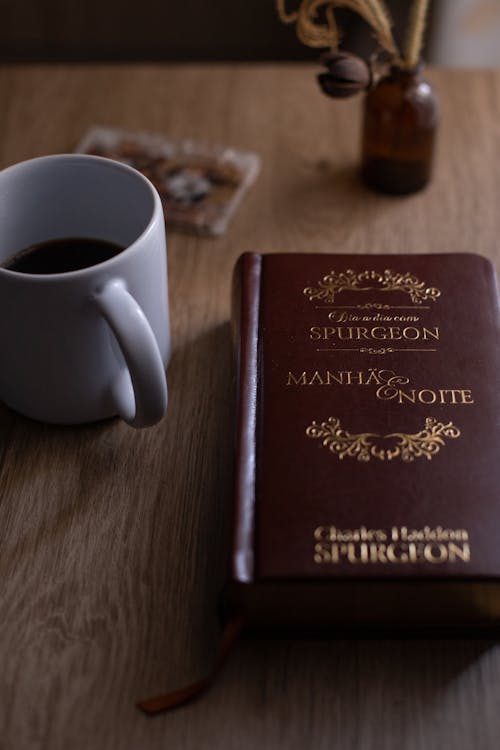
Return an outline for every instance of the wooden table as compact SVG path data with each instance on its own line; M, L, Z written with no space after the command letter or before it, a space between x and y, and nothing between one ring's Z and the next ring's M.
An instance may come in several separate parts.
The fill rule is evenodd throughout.
M8 66L0 70L0 166L47 153L70 150L91 123L125 126L222 142L260 152L264 169L224 238L209 241L169 232L169 262L174 351L169 371L170 401L167 418L155 428L136 432L117 421L76 429L42 426L0 408L0 686L0 748L72 750L202 750L344 749L479 750L499 747L500 649L492 640L446 640L240 641L214 688L199 701L168 715L148 719L133 706L136 699L177 687L209 670L219 641L215 602L223 579L230 521L232 432L230 415L231 365L229 330L229 283L234 260L244 251L302 251L372 253L478 251L500 263L500 73L435 72L430 76L441 92L443 117L435 179L427 192L408 198L384 198L362 189L357 180L360 101L333 102L319 94L311 66L285 66Z

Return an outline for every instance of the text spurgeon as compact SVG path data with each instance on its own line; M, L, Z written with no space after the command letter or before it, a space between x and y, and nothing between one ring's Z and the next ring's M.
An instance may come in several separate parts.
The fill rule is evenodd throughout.
M310 329L310 340L327 340L336 339L340 341L359 340L377 341L396 340L416 341L439 340L439 328L435 326L431 328L412 326L374 326L370 327L360 326L312 326Z

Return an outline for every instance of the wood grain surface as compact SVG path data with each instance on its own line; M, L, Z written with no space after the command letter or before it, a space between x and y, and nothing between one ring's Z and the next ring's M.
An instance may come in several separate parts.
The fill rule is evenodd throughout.
M319 95L311 66L11 66L0 69L0 166L30 157L70 150L90 124L118 125L216 141L258 151L263 159L262 175L241 206L226 236L213 241L168 232L170 283L174 352L168 373L171 398L167 417L155 428L136 432L117 421L77 429L42 426L0 408L0 745L1 749L100 750L231 750L322 749L489 750L500 746L500 647L492 640L361 640L303 641L241 640L213 689L197 702L168 715L148 719L134 707L134 700L179 686L208 670L218 646L217 596L223 581L230 523L232 435L229 288L232 265L242 251L304 251L370 253L476 251L491 257L499 269L500 210L500 72L432 72L442 100L442 122L434 183L423 193L407 198L381 197L362 188L357 179L360 101L333 102ZM474 314L474 300L464 295L464 302Z

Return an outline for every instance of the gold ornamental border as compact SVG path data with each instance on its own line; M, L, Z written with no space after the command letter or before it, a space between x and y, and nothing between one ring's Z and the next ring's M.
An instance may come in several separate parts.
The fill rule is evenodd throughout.
M456 439L461 435L460 430L451 422L445 424L431 417L426 418L424 429L415 434L399 433L393 433L382 435L375 433L366 433L352 434L341 427L340 420L335 417L330 417L325 421L319 424L315 421L307 427L306 432L307 437L321 440L323 446L327 448L342 461L345 457L354 458L362 462L369 462L373 457L382 461L390 461L397 458L405 462L412 462L417 458L423 457L430 460L436 455L445 444L447 439ZM384 441L389 441L390 445L384 446Z
M398 291L408 294L414 304L420 304L427 301L435 301L442 294L438 288L431 287L409 272L401 273L386 269L381 273L373 270L365 270L357 273L350 268L343 272L331 271L320 280L317 287L306 287L303 291L310 301L315 300L333 304L337 295L344 291L363 292L370 291L387 292Z

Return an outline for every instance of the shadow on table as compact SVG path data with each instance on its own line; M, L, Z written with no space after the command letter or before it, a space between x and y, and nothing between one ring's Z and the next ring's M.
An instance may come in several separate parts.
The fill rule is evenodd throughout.
M208 609L215 629L215 605L216 569L221 570L226 549L222 547L227 534L232 467L232 384L230 328L228 322L207 331L173 351L168 370L170 400L166 417L156 426L143 430L133 430L118 419L77 427L47 425L25 418L0 405L0 429L2 466L0 516L9 520L10 529L0 529L0 536L4 541L0 563L5 574L23 558L51 560L55 564L68 544L82 567L98 563L98 554L129 570L131 560L138 559L133 577L139 583L145 577L158 610L152 612L151 641L164 644L166 624L174 610L176 619L189 605L203 618ZM189 618L181 623L184 634L189 631Z
M308 163L295 170L283 183L277 202L278 211L289 231L293 228L310 245L311 239L323 233L340 243L348 239L350 235L357 227L374 225L378 222L387 222L387 216L406 209L413 196L384 195L369 188L362 183L359 173L359 164L350 162L337 164L327 159L321 159L316 162Z
M168 373L170 400L167 417L154 428L136 431L116 420L79 428L61 428L35 423L4 410L0 411L0 427L6 434L6 453L1 478L0 512L2 607L13 598L18 608L2 610L7 644L15 638L27 643L30 623L37 622L36 665L26 678L31 646L13 653L23 702L18 715L24 717L27 702L48 717L51 691L63 684L65 699L72 708L74 732L87 732L91 726L101 728L103 734L126 715L132 723L140 716L134 704L140 698L181 685L211 666L218 643L217 605L226 567L233 461L232 382L230 328L228 323L207 330L174 351Z
M208 329L174 351L168 373L171 397L165 430L165 442L169 445L165 460L169 467L165 474L164 500L169 508L157 516L157 546L152 550L147 574L153 600L141 660L148 667L140 672L133 699L140 699L182 686L210 669L216 654L219 636L218 607L228 559L234 449L234 389L232 375L232 352L229 322Z
M289 750L312 747L421 749L425 747L472 747L465 738L469 733L472 742L477 730L477 721L484 722L488 697L485 693L484 676L484 659L496 662L497 675L500 662L500 653L494 640L407 640L331 640L305 641L243 640L236 648L219 683L187 712L204 726L206 739L229 743L230 736L224 736L211 717L225 715L238 735L251 737L253 741L240 747L285 747ZM458 725L463 733L462 744L448 744Z

